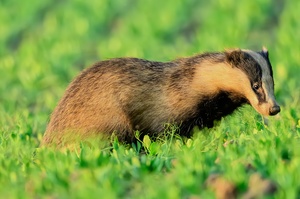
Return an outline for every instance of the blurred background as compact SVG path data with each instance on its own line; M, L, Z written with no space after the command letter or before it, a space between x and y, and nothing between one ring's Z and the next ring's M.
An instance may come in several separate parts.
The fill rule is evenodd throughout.
M42 134L50 114L70 81L83 69L97 61L117 57L136 57L159 61L166 61L207 51L220 51L230 48L246 48L259 51L263 45L269 49L270 57L273 67L278 100L289 112L291 118L299 118L300 78L300 23L299 19L300 1L296 0L262 0L244 1L224 0L212 1L196 0L180 1L168 0L160 1L146 0L142 1L132 0L92 0L88 1L78 0L52 0L34 1L0 0L0 110L0 123L2 131L16 131L26 134ZM297 108L286 108L292 103Z

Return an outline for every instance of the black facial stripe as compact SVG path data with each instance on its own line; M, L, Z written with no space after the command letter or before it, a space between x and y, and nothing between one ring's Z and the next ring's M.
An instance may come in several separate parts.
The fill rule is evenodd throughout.
M244 53L243 58L240 63L239 63L237 67L244 71L245 73L248 77L251 83L251 85L252 87L254 83L257 82L261 84L262 72L262 70L259 64L249 53L245 52Z
M254 90L254 91L256 94L260 104L266 101L266 97L263 87L262 89L262 85L258 90Z

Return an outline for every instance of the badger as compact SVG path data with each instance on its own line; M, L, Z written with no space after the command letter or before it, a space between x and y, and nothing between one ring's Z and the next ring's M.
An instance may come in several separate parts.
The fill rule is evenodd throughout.
M72 81L52 114L42 141L42 145L55 144L61 144L62 140L74 136L84 139L90 136L116 135L119 141L129 143L135 141L135 132L138 131L142 134L154 137L160 135L164 130L166 123L178 125L178 134L182 136L191 136L192 129L197 126L201 129L206 127L211 128L217 120L232 113L239 107L245 104L249 104L259 113L265 116L275 115L280 112L280 107L274 98L274 86L273 73L267 50L264 46L260 52L241 49L232 49L221 52L209 52L185 58L181 58L168 62L160 62L134 58L117 58L98 62L86 69Z

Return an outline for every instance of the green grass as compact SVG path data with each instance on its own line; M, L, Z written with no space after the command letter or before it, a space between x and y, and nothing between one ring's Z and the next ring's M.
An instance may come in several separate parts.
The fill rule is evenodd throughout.
M110 0L92 1L13 1L0 1L0 105L0 198L197 198L214 198L214 193L206 182L209 176L216 173L236 186L238 197L242 197L250 186L249 179L254 172L277 184L277 192L267 197L274 198L300 198L300 49L300 23L299 19L300 1L294 0L285 1L275 0L235 1L231 0L217 1L175 1L171 0L159 1ZM109 58L129 56L164 61L205 51L219 51L233 47L261 49L262 45L268 46L274 73L276 96L283 110L277 117L268 118L267 126L262 117L249 106L244 107L234 114L225 118L213 129L196 131L192 139L184 139L175 135L155 142L145 138L142 144L126 146L115 141L110 148L82 146L81 152L63 152L45 148L38 148L50 114L70 81L83 69L95 62Z

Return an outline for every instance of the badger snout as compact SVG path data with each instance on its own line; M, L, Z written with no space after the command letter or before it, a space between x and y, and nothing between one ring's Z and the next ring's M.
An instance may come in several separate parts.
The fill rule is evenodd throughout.
M280 106L278 105L276 101L272 100L270 101L268 101L263 103L259 103L259 102L256 104L251 104L256 111L261 114L265 116L273 116L279 113L281 110Z
M269 109L269 115L273 116L280 112L280 106L276 105L272 107Z

